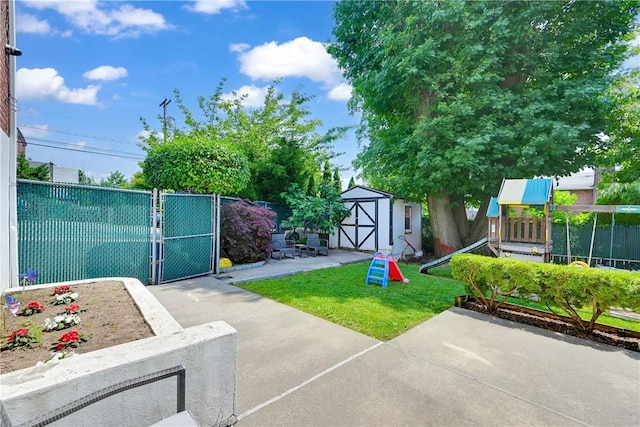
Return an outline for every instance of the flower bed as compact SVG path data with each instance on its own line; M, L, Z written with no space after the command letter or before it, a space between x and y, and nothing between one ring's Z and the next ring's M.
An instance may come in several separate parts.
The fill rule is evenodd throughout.
M52 357L52 351L73 351L77 353L84 353L152 336L154 335L121 281L102 281L98 283L86 283L75 285L65 289L55 288L26 289L10 293L20 305L15 317L5 310L6 331L2 333L2 347L7 344L12 332L26 328L36 341L28 343L31 348L8 349L0 353L0 372L5 373L33 366ZM69 339L60 341L65 334ZM62 300L65 304L58 304ZM78 339L71 339L77 335Z

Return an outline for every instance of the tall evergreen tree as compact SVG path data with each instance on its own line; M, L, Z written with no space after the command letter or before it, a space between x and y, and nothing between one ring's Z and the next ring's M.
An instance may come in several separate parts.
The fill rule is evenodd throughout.
M338 194L342 192L342 183L338 167L334 168L333 179L333 184L335 189Z
M352 188L356 186L356 184L353 176L352 176L349 181L348 186L348 188Z

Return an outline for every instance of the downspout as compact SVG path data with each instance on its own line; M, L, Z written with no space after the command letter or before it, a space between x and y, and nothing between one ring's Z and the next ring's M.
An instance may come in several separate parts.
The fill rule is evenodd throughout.
M389 200L389 243L391 251L391 254L393 254L395 249L393 235L394 237L393 228L394 223L393 218L393 206L395 202L395 199L391 198Z
M10 275L9 280L9 287L18 287L18 232L17 209L17 183L16 179L17 157L17 126L16 122L17 116L17 106L13 103L17 102L14 97L15 93L16 56L9 54L9 93L10 99L8 100L9 106L9 158L9 271ZM15 46L15 0L8 0L8 39L11 46Z

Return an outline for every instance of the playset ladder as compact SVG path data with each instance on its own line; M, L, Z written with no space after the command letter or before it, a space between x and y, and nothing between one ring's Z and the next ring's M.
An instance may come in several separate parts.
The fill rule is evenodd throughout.
M385 257L381 252L377 252L374 256L370 265L367 275L366 281L366 285L371 284L369 283L381 284L383 289L388 287L389 273L389 259Z

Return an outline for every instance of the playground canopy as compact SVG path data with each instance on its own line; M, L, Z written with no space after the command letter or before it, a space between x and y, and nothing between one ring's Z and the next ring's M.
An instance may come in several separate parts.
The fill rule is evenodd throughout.
M545 205L549 202L553 188L552 179L504 179L497 200L497 205Z

